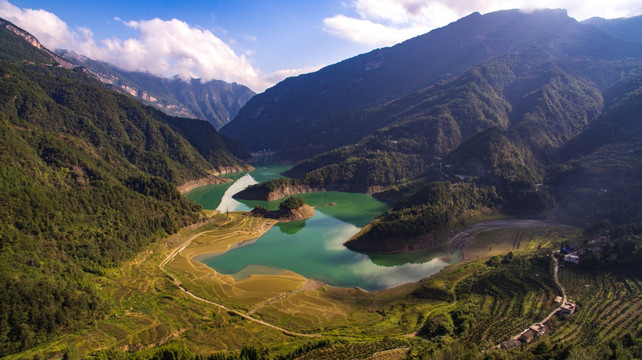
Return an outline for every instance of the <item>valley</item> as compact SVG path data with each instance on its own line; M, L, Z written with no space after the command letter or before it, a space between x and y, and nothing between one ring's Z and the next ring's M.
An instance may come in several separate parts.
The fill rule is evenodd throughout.
M447 299L431 293L445 284L452 290L462 279L486 267L481 263L470 263L464 267L452 266L432 278L381 291L369 292L360 289L335 287L312 281L288 270L261 272L259 267L250 270L245 278L239 279L217 272L195 260L199 255L224 252L233 253L235 244L253 241L275 227L267 220L236 213L213 215L209 220L186 229L147 250L123 266L95 279L110 298L113 306L108 317L89 328L36 348L27 354L52 354L60 351L86 354L104 346L124 350L139 350L176 341L196 352L233 350L253 343L270 341L278 349L305 344L307 338L321 336L343 342L377 342L385 336L397 335L401 340L407 334L418 330L421 326L417 314L453 308ZM572 231L547 226L542 228L523 229L517 232L505 228L506 236L493 236L492 247L512 249L515 253L528 253L541 246L547 248L570 235ZM491 244L484 240L478 244L471 242L469 248L481 247L486 248ZM514 247L515 237L520 238L520 249ZM209 340L212 335L218 339L215 344ZM544 299L533 298L536 304Z
M224 29L195 28L180 20L114 21L142 38L91 43L92 31L80 26L88 50L101 57L118 48L121 56L108 55L124 68L62 49L48 50L38 38L6 19L0 21L0 357L10 359L224 360L347 359L630 359L642 357L642 100L642 46L638 39L640 18L577 20L562 9L479 11L426 33L297 76L298 68L266 74L253 67L254 55L248 46L271 36L221 40ZM50 13L24 11L5 0L0 11L18 20ZM263 91L257 94L233 80L241 77Z

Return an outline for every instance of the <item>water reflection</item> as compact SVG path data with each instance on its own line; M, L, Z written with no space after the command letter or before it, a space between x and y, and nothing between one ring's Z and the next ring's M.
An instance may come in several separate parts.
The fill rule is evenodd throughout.
M271 229L251 246L245 246L209 259L200 259L205 263L219 272L232 275L237 278L249 273L248 267L260 266L264 269L287 269L307 277L322 281L336 286L353 287L357 286L369 290L382 289L409 282L433 275L449 263L454 257L436 257L422 263L409 263L393 266L383 266L373 263L367 255L351 251L343 246L343 242L361 229L356 226L317 212L314 217L308 220L303 227L292 233L284 232L278 225Z
M366 225L374 218L387 210L390 206L373 198L369 195L361 193L333 192L320 192L300 194L296 196L301 197L310 205L315 207L315 211L323 213L331 217L336 218L360 228ZM272 201L263 201L239 200L249 208L253 208L255 204L259 204L269 209L277 209L279 204L283 199Z
M410 263L393 267L387 266L379 266L375 264L364 254L364 258L361 261L353 265L350 270L359 276L372 289L380 289L387 288L410 282L417 281L421 279L435 274L450 263L440 258L434 258L427 262L416 264Z
M447 248L439 248L404 254L362 254L348 249L342 244L374 218L388 209L387 205L365 194L333 192L301 194L308 204L316 207L314 217L305 221L278 224L253 243L244 243L239 247L225 253L198 259L219 272L232 275L239 280L253 274L276 274L283 268L335 286L353 287L357 286L369 290L382 289L421 279L435 274L445 266L459 260L457 253ZM258 201L237 201L231 196L253 184L279 177L279 173L288 169L282 166L256 169L252 174L237 175L234 183L211 186L209 194L202 190L187 195L193 200L208 199L208 205L221 211L248 211L257 203L275 210L281 201L264 202Z
M447 263L452 263L460 260L458 253L454 252L450 244L444 244L444 245L433 247L426 249L411 252L390 254L370 253L364 252L370 259L376 265L388 267L393 266L397 266L407 264L421 264L430 261L435 258L443 258Z
M304 220L299 220L301 221L296 221L285 223L280 223L276 224L276 225L282 233L287 234L291 234L289 235L295 234L301 230L306 226L306 221Z

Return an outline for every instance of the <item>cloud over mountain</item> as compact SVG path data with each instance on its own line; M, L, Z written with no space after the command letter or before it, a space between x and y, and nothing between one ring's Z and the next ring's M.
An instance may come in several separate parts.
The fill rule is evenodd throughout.
M128 71L140 71L168 77L177 75L183 79L200 78L205 81L214 79L241 83L259 92L283 79L283 75L295 75L309 69L300 69L278 71L272 74L263 74L259 69L255 68L244 54L238 54L225 42L208 30L196 28L185 22L177 19L166 20L155 18L150 20L128 21L117 20L138 32L136 37L127 39L111 38L96 41L90 29L84 28L70 29L66 23L54 14L45 10L25 9L18 8L6 0L0 0L0 16L31 32L46 46L52 49L63 48L73 50L90 58L108 62Z
M388 46L427 32L435 28L443 26L473 12L478 11L484 13L504 9L517 8L527 10L535 10L532 1L523 0L369 0L352 0L344 9L352 15L340 14L324 19L324 30L336 36L360 43L376 46ZM642 3L636 0L615 0L606 2L601 0L588 0L579 2L575 0L540 0L535 8L563 8L568 10L569 15L581 20L594 16L609 18L624 17L636 15L642 13Z

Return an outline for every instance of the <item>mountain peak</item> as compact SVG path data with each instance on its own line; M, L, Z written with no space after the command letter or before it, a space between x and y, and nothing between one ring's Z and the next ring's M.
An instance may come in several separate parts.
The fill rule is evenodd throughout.
M148 73L126 71L108 63L91 59L70 50L60 50L56 52L77 66L81 66L88 72L112 89L129 95L148 105L152 106L170 115L174 116L198 119L208 121L217 129L229 122L238 112L238 110L255 94L250 89L242 85L230 84L220 80L213 80L206 82L196 78L186 80L177 76L167 78Z
M22 38L26 42L32 46L35 50L41 52L35 57L39 57L42 62L47 58L54 61L59 66L70 69L75 67L74 65L55 54L43 46L37 38L25 30L4 19L0 18L0 26L7 30L9 32ZM6 52L2 55L8 56L10 52ZM20 54L12 54L15 56L20 56Z
M251 151L265 148L278 149L277 155L288 160L299 160L338 147L349 144L376 130L376 126L367 123L355 129L319 139L320 134L327 134L328 129L342 128L354 112L388 102L441 81L451 78L483 62L522 48L531 42L553 37L578 23L562 9L550 9L527 12L514 9L483 14L473 13L446 26L418 36L388 48L378 49L324 68L316 72L285 80L250 100L235 119L220 130L242 141ZM274 132L289 134L288 139L275 136Z

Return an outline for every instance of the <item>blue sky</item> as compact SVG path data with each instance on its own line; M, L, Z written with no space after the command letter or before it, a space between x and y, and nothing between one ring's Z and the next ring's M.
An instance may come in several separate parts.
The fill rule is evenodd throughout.
M388 46L447 24L475 11L483 13L503 9L532 7L532 0L308 0L291 1L263 0L158 1L0 0L0 16L36 35L46 47L71 49L91 58L107 61L127 70L145 71L164 76L198 77L205 80L218 79L242 83L259 92L288 76L308 72L379 47ZM537 7L566 8L570 15L580 20L593 16L610 18L639 15L642 11L642 2L638 0L539 0Z

